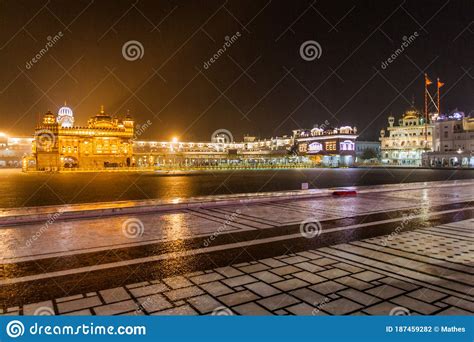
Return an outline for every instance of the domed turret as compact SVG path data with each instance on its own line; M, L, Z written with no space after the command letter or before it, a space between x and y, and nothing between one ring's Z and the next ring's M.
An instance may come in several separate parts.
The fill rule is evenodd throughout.
M73 127L74 123L74 117L72 109L66 106L65 102L65 106L61 107L58 112L57 121L61 126L62 127Z
M56 116L50 111L48 111L48 112L44 114L42 122L45 125L51 125L56 123Z

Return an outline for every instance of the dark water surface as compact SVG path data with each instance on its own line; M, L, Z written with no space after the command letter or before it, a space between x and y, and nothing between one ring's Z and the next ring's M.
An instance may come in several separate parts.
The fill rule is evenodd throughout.
M0 170L0 208L109 201L148 199L154 198L167 199L207 195L253 192L262 192L300 189L302 181L310 183L310 188L324 188L340 186L385 184L462 179L474 178L474 171L470 170L391 169L360 169L307 169L236 171L217 171L187 175L162 175L154 173L82 173L60 174L25 174L18 170Z

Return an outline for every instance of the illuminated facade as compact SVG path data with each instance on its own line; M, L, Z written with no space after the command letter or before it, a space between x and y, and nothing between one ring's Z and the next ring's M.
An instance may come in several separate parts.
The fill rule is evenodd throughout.
M104 169L114 167L123 167L132 166L133 151L132 140L134 136L134 121L128 114L123 121L106 114L102 106L99 113L91 118L86 126L74 126L74 118L72 110L67 107L62 107L57 115L49 112L44 115L41 123L35 130L33 146L33 156L36 166L36 170L47 171L56 171L69 168L92 169ZM24 167L30 162L26 159Z
M307 156L314 163L332 167L345 166L352 166L355 161L356 154L355 149L355 141L358 136L356 127L344 126L337 128L320 128L316 127L310 130L297 130L293 131L293 135L295 142L298 154Z
M381 158L383 163L394 165L399 165L420 166L422 159L422 153L432 151L433 147L433 128L434 126L432 122L426 122L421 113L413 107L405 112L396 125L394 116L390 115L388 119L387 136L385 130L381 130L380 134L381 148Z
M463 112L455 112L449 115L442 115L434 117L433 146L433 152L428 152L423 155L423 166L432 167L474 167L474 118L464 116Z

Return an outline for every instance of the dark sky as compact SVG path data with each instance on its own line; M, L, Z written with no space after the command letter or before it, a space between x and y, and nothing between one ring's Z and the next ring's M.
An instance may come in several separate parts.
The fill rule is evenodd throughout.
M40 112L55 111L66 101L74 111L78 123L84 125L89 117L95 114L102 103L110 114L123 115L128 109L139 123L149 120L153 123L142 136L147 139L168 139L176 134L183 140L208 140L216 129L228 129L238 141L246 133L263 137L287 134L297 128L310 128L315 124L356 125L365 139L376 139L381 128L385 126L389 112L399 116L410 104L414 95L416 105L421 109L423 100L423 71L445 82L442 108L446 111L458 108L468 113L474 109L474 0L428 1L279 1L275 0L203 1L162 1L72 0L50 1L0 0L0 130L13 135L31 135ZM322 47L321 57L312 61L302 59L299 52L301 44L309 40L317 41ZM127 61L122 54L122 46L131 39L142 43L144 53L141 59ZM203 65L223 46L226 36L241 34L228 50L206 70ZM382 63L415 31L419 36L391 63L383 70ZM63 35L29 70L25 65L60 31Z

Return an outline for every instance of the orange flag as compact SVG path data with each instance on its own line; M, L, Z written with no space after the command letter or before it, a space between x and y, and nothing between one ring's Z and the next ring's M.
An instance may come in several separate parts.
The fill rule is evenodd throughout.
M437 83L438 88L442 88L440 87L444 86L444 83L440 82L438 78Z
M429 85L432 84L432 82L425 73L425 83L427 87Z

